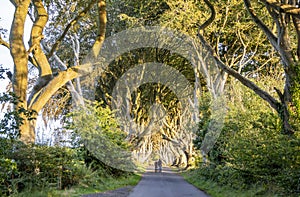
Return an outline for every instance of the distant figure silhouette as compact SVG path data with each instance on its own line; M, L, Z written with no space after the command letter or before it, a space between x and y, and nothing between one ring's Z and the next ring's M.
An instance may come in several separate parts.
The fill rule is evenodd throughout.
M155 164L155 174L158 170L158 161L155 161L154 166Z
M158 167L158 171L161 172L162 172L162 162L160 158L157 162Z

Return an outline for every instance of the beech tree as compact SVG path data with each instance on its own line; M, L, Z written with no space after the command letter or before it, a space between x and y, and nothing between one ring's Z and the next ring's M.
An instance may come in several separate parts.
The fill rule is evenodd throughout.
M269 103L271 107L277 111L282 121L283 133L291 135L299 128L299 111L300 107L299 102L299 63L300 27L299 2L285 0L281 1L271 0L264 0L260 2L251 2L248 0L244 0L245 7L252 20L265 35L268 40L281 59L281 65L284 71L285 79L285 85L282 91L275 87L274 88L278 95L279 100L266 91L265 91L249 79L228 66L205 38L201 32L214 22L216 15L215 7L209 0L205 0L206 5L211 9L211 16L203 24L199 25L199 32L198 36L204 46L214 58L220 68L238 80L243 84L252 90L263 99ZM267 24L261 13L268 14L267 16L272 22L271 26ZM263 11L260 9L263 5ZM297 45L292 44L297 42Z
M10 0L15 8L14 16L11 27L9 42L5 42L1 37L1 44L9 49L14 63L13 77L12 79L13 91L19 100L15 107L21 107L27 110L36 112L34 116L28 119L23 115L23 122L19 129L20 133L20 139L25 143L33 143L35 140L35 133L36 119L37 115L43 108L52 96L63 86L68 82L70 90L75 87L72 84L72 80L78 77L84 72L84 68L79 67L79 63L69 66L62 64L60 68L54 73L50 59L51 57L60 60L56 55L62 41L65 40L68 34L74 26L96 6L97 22L97 28L98 32L96 36L90 39L93 43L91 48L93 56L97 57L105 37L107 17L106 14L106 2L103 0L94 0L86 1L78 6L80 2L68 2L58 0L54 2L39 0ZM75 14L67 24L58 28L54 26L47 26L48 19L54 17L56 13L53 10L58 9L66 9L66 7L58 5L65 5L69 3L74 3L69 11ZM33 23L31 30L30 38L28 43L30 47L26 48L24 37L25 19L29 16ZM29 88L29 66L32 65L37 68L38 72L36 83L33 88ZM59 34L52 43L42 43L45 38L44 33L46 27L51 31ZM52 7L54 9L50 12ZM61 60L60 63L65 62Z

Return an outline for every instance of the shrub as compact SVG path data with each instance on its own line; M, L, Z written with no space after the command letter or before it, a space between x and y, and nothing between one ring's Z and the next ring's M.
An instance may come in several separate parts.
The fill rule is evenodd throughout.
M91 164L95 164L116 175L120 174L124 171L130 171L134 170L135 166L131 160L130 145L126 140L126 133L121 130L113 114L108 107L103 107L101 103L96 102L91 105L87 105L83 108L73 112L70 116L72 120L68 125L66 129L72 129L74 132L74 141L77 143L73 146L82 147L87 151L85 156L86 162Z
M201 168L200 173L212 180L217 182L221 185L228 185L234 188L247 188L258 184L263 185L266 190L274 190L275 193L290 194L299 192L300 184L300 153L299 149L300 145L300 139L297 132L295 136L288 136L281 133L281 124L280 119L274 111L252 92L239 84L234 84L234 90L235 94L229 94L228 110L222 132L215 145L209 154L210 166ZM209 122L209 114L205 111L203 121L199 126L197 147L201 144L201 140L205 134L207 122ZM209 104L209 100L207 100L205 105Z

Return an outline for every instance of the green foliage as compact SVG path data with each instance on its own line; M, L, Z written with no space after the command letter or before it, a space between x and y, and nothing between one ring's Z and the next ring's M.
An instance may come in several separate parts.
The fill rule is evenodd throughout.
M3 149L0 153L0 196L12 195L19 196L28 196L34 193L38 196L44 196L49 195L58 196L62 196L57 190L74 188L82 188L76 192L81 193L86 190L97 192L115 188L120 186L127 185L136 184L138 180L132 173L120 173L116 176L110 172L104 167L100 165L95 169L95 162L93 166L86 163L86 151L81 148L60 147L56 146L52 147L40 145L33 145L29 146L17 141L12 141L1 138L0 142ZM126 177L128 177L127 181L125 181ZM116 179L120 179L120 181L116 181ZM112 185L109 185L114 182L116 182Z
M210 164L206 167L201 167L198 172L200 174L208 180L216 182L222 186L229 186L234 189L245 189L249 190L253 187L262 187L261 193L265 193L272 192L278 194L293 194L299 192L300 168L300 154L299 150L300 144L300 140L297 136L291 137L281 134L281 123L280 119L274 111L269 107L257 96L251 91L239 84L233 83L229 92L228 113L225 120L225 125L219 138L213 149L209 153ZM204 117L204 123L200 123L198 137L196 143L198 149L204 136L209 115ZM208 99L205 104L210 104ZM206 108L200 109L205 112Z
M7 182L13 177L13 175L17 173L17 165L15 161L11 159L1 157L0 160L1 164L0 162L0 190L0 195L2 195L6 192L11 192L14 188L12 187L14 186Z
M115 17L113 22L109 23L109 31L111 26L114 31L118 31L123 30L129 27L140 26L140 25L147 26L152 26L157 25L159 19L164 12L169 9L167 1L163 0L126 0L122 1L113 1L107 5L109 5L108 9Z
M126 139L126 133L122 131L117 123L111 110L107 107L103 107L101 103L96 102L92 105L88 105L70 114L70 117L72 117L72 121L68 124L67 128L74 130L74 138L76 142L75 146L83 146L87 151L87 156L90 163L95 162L103 166L108 167L117 174L118 170L125 171L130 171L134 169L134 166L131 160L131 155L129 151L130 146Z
M275 54L268 40L258 29L255 23L249 19L249 15L244 7L243 1L237 0L221 0L217 1L211 2L214 6L216 13L215 19L205 30L202 34L211 45L216 50L216 54L222 59L222 61L232 68L248 74L259 69L261 74L269 73L278 65L279 59L277 54ZM198 26L204 23L209 18L211 13L206 4L202 1L169 0L167 2L169 9L165 11L159 19L160 25L169 27L188 34L193 37L196 37L198 32ZM264 7L253 2L253 6L258 8L255 12L262 16L266 24L272 26L272 19L266 16L267 11Z
M43 187L49 184L55 185L59 188L65 188L73 185L78 184L79 180L83 178L80 170L81 166L84 166L84 162L78 159L75 150L69 148L40 146L28 147L23 146L14 154L14 158L17 162L22 177L31 184L38 187ZM31 187L29 184L26 188Z
M234 168L238 170L243 177L246 183L252 184L257 182L261 182L265 184L269 183L273 183L283 188L287 192L296 192L299 183L298 181L300 177L299 171L300 167L300 155L298 149L299 149L300 141L295 137L288 137L281 134L281 123L279 117L254 94L247 89L236 86L236 89L241 88L240 97L240 102L235 100L234 105L230 106L230 111L228 115L228 122L223 130L223 136L220 138L225 138L228 158L225 160Z
M23 117L30 119L35 114L21 107L15 109L11 107L11 104L16 104L20 100L12 93L3 93L0 97L0 101L4 106L6 110L1 119L0 126L0 196L14 195L27 196L37 192L36 196L43 196L47 195L60 196L55 194L54 190L59 189L66 189L75 186L85 188L98 186L104 184L104 179L110 179L115 180L110 175L112 171L108 172L104 165L100 165L93 160L88 164L87 159L86 150L81 147L74 148L54 146L52 147L41 145L26 145L18 141L19 127L24 121ZM129 148L128 144L123 140L126 136L118 127L108 108L101 108L100 104L95 107L95 114L89 118L96 116L101 120L98 125L103 132L101 136L103 140L109 141L106 145L112 149L116 147L125 149ZM118 173L124 176L129 175L129 173ZM45 193L40 191L45 189Z
M205 135L208 131L208 127L210 119L211 114L210 110L211 100L211 95L208 93L204 93L201 98L199 102L199 112L200 112L199 116L200 120L198 124L198 129L196 132L196 137L194 141L195 147L196 148L200 150L202 141L204 140Z
M47 196L56 197L80 197L85 194L93 194L110 190L114 190L122 187L129 186L133 186L137 184L140 180L142 176L135 174L127 174L126 176L120 177L117 179L113 177L102 177L102 183L97 185L98 184L90 185L78 185L66 190L57 190L53 188L43 188L43 190L39 190L37 189L29 191L27 191L14 195L11 196L16 197L43 197Z
M227 196L236 197L249 197L258 196L269 197L277 196L271 192L267 192L265 188L261 185L255 185L251 187L252 188L246 190L241 188L234 188L231 186L226 184L222 185L216 181L210 178L206 178L209 176L209 177L213 176L218 177L218 173L217 172L219 172L223 169L220 169L216 172L216 169L209 168L205 167L200 168L188 171L182 173L183 177L189 182L207 193L211 196L216 197L229 197ZM238 179L232 175L231 174L230 178L234 178L237 182L240 180ZM230 174L234 173L232 169ZM228 169L226 173L224 174L228 174ZM238 183L236 186L239 185Z
M292 84L291 90L293 106L289 106L290 108L291 119L292 127L293 125L295 131L299 131L295 134L298 135L299 135L300 127L300 86L299 82L300 78L300 69L298 65L294 66L293 65L295 71L294 80L293 78L294 84Z
M92 168L91 165L87 166L82 149L54 146L56 147L51 147L40 145L34 145L28 146L23 144L2 139L1 142L1 147L6 147L6 152L1 152L0 160L1 160L0 169L0 180L1 196L10 195L15 195L20 193L20 196L33 192L38 193L45 190L40 195L45 195L45 192L53 193L54 190L67 189L74 187L87 188L101 188L101 191L126 184L133 184L133 180L132 182L125 182L112 185L108 185L108 182L112 183L116 178L100 166L96 169ZM131 177L132 173L123 173L121 177L119 175L117 179L125 179L125 177ZM38 190L39 192L34 192Z
M1 184L2 192L8 194L17 193L24 190L30 190L34 188L43 188L52 187L60 189L66 188L78 184L83 180L87 179L86 175L91 175L93 174L92 170L88 169L85 165L84 161L79 157L76 149L74 149L63 147L52 147L37 145L28 146L16 141L12 142L5 139L1 139L1 147L5 147L5 152L2 152L0 159L3 161L0 166L1 168Z
M33 111L26 110L26 109L22 107L12 108L12 105L16 105L19 101L19 100L14 93L10 92L8 93L1 93L0 96L0 104L5 105L7 106L6 111L0 121L0 134L4 136L9 139L15 139L19 137L19 131L20 125L22 125L24 120L23 116L29 120L35 115L35 112Z

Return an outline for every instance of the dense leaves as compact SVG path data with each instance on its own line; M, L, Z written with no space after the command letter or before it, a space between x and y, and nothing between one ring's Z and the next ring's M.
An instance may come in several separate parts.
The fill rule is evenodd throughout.
M201 32L197 27L202 24L210 17L211 11L204 2L176 0L161 1L137 0L112 1L107 1L108 22L106 34L109 36L128 28L146 25L157 25L170 27L185 33L196 39L201 33L211 46L215 56L227 66L233 69L242 77L246 76L273 97L282 110L277 113L254 93L238 84L231 78L226 81L228 112L221 135L212 150L208 154L208 160L198 164L200 168L198 173L209 179L222 185L228 185L235 189L246 189L260 185L263 189L255 194L263 194L267 191L283 195L299 193L300 171L299 139L300 95L298 59L295 55L293 62L288 69L283 69L283 64L287 64L284 54L290 53L288 57L296 54L297 32L291 28L293 15L285 15L284 10L277 11L274 7L268 7L266 1L252 1L252 7L256 14L275 36L285 36L277 40L281 48L289 49L284 52L273 48L269 37L264 34L244 7L244 2L250 1L227 0L213 1L216 13L213 22ZM151 118L150 108L157 100L168 112L164 127L155 128L160 131L149 137L135 135L128 136L117 123L113 114L110 110L112 91L118 79L129 69L135 65L150 62L158 62L167 64L177 69L188 79L191 84L195 83L195 71L190 62L179 56L161 48L142 48L131 51L116 58L102 74L88 83L96 86L96 98L100 103L87 104L66 117L71 107L71 97L75 99L75 93L89 92L93 87L80 87L80 79L71 81L53 94L43 110L44 122L53 119L68 120L69 124L66 129L74 133L70 147L50 147L39 145L26 146L14 140L19 136L19 129L23 122L36 114L21 106L26 99L26 89L21 89L24 93L22 102L12 93L0 95L0 103L9 107L0 122L1 145L0 186L3 194L10 194L34 187L44 188L52 186L62 189L75 185L89 183L99 183L101 173L122 174L124 170L133 170L135 166L130 159L131 151L151 159L148 153L155 152L152 158L172 153L170 158L181 158L187 149L199 157L204 156L189 146L174 148L186 137L180 128L183 117L177 97L164 85L155 83L144 84L136 89L126 111L136 124L145 129ZM40 47L47 59L52 80L67 69L85 62L84 58L89 52L97 36L96 6L86 10L88 4L96 1L44 0L44 5L50 19L41 33L42 41L23 54L30 54L30 65L34 63L34 57L38 62L36 46ZM205 87L206 82L215 80L211 76L208 80L201 76L199 82L203 91L199 103L199 127L193 144L199 149L212 121L210 107L213 98ZM290 113L290 119L294 135L282 135L283 116ZM28 13L32 22L37 20L37 6L30 4ZM0 35L5 36L6 30L0 28ZM0 79L6 70L0 67ZM283 79L285 75L285 81L293 80L284 85ZM17 104L13 109L8 103ZM283 92L284 86L291 89ZM125 140L131 140L133 147ZM37 99L42 91L37 91ZM28 76L27 72L19 76ZM42 66L48 65L37 62ZM291 94L291 98L284 101Z
M71 114L71 121L67 127L68 129L72 129L74 131L73 142L74 146L83 146L87 149L88 153L91 157L96 159L98 163L118 170L128 171L132 171L134 168L129 150L130 147L128 142L126 142L126 133L121 130L118 125L114 118L113 114L108 107L103 107L103 104L97 102L91 105L87 105L79 110L75 111Z
M229 110L226 119L225 124L220 137L209 155L210 162L200 166L199 173L209 179L217 182L222 185L229 185L234 188L239 189L247 189L258 186L263 185L265 192L285 194L289 194L298 192L299 184L300 154L299 156L300 139L297 137L291 137L281 134L281 125L279 117L268 107L264 105L256 95L243 87L240 84L232 83L231 90L228 96L230 100L228 106ZM200 123L198 137L196 142L198 147L201 142L201 138L207 127L206 125L209 120L209 115L203 118L204 123ZM202 113L208 113L204 107Z
M14 139L18 138L20 134L19 131L20 125L22 125L24 120L23 116L24 117L29 120L31 120L34 114L35 116L36 112L32 111L29 111L22 107L17 107L15 110L12 105L20 101L18 99L16 96L13 92L8 92L10 93L2 93L0 96L0 103L2 104L3 108L7 110L4 114L0 121L0 133L10 139Z
M37 145L29 146L17 141L13 143L2 138L0 140L1 147L6 147L5 151L1 152L0 159L2 161L0 165L1 170L0 177L0 181L1 195L5 195L16 194L21 192L34 190L38 188L43 190L54 189L65 189L77 185L86 185L84 186L101 184L101 178L106 173L102 168L96 171L91 169L90 167L85 164L82 150L78 149L73 149L65 147L52 147L41 145Z
M0 196L5 196L15 194L22 192L29 192L34 190L65 189L75 186L93 187L103 184L102 179L113 176L114 177L125 176L130 174L115 168L113 168L106 163L101 162L97 157L84 147L79 146L82 141L77 138L73 140L73 147L49 146L41 144L26 145L18 140L19 131L18 128L23 123L23 119L19 114L24 114L26 118L30 119L33 112L29 112L22 108L14 109L11 105L19 99L12 93L3 93L0 97L0 102L5 110L1 118L0 127ZM81 124L90 121L95 121L90 124L96 123L100 132L93 136L98 143L99 139L104 140L106 146L101 153L115 154L113 158L116 162L120 160L120 155L116 155L118 149L126 150L130 147L125 141L126 135L119 129L108 108L102 108L99 103L95 108L91 107L88 109L94 109L95 113L85 116L86 119L76 123L81 125L81 126L72 124L72 126L78 126L73 131L78 132L76 129L82 129L81 131L86 134L91 134L89 125ZM121 164L134 167L129 158L125 158L126 163ZM82 114L81 110L76 112ZM95 117L101 121L94 120ZM75 111L73 117L75 120ZM82 126L87 126L85 129Z

